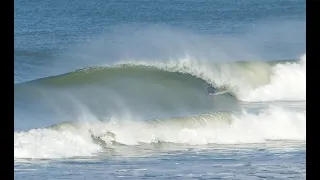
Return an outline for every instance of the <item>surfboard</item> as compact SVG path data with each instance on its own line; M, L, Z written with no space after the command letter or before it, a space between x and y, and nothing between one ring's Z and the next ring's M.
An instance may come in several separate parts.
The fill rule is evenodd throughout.
M217 92L213 94L210 95L214 96L224 94L229 92L227 91L220 91L222 92Z

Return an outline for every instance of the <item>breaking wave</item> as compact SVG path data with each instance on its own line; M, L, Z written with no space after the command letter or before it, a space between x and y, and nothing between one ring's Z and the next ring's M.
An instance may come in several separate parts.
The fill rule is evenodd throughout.
M276 106L270 106L270 107L257 113L258 114L245 112L239 114L223 112L211 114L206 114L188 117L175 118L144 121L139 121L128 118L124 119L112 119L107 122L92 121L82 122L67 122L54 125L47 128L35 129L24 132L14 132L14 158L63 158L79 156L93 156L98 153L103 152L108 148L117 151L118 146L138 147L142 148L151 143L169 143L190 145L219 144L236 144L259 143L272 140L305 140L306 136L306 111L297 112L284 108Z

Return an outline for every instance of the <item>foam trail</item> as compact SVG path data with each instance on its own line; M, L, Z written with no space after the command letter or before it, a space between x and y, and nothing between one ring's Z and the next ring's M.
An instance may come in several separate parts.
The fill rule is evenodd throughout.
M276 106L272 106L267 109L261 111L257 114L247 113L245 111L242 115L219 116L221 118L231 118L231 121L219 121L219 123L204 123L200 124L199 122L216 122L217 116L200 116L196 117L165 120L158 120L158 123L151 124L146 122L127 120L129 121L120 121L85 123L81 123L77 126L70 128L66 127L58 130L46 129L34 129L27 132L14 132L14 158L62 158L78 156L90 156L94 155L103 149L92 141L88 132L89 128L94 134L98 136L105 132L110 132L114 134L114 140L119 143L127 145L141 145L141 143L165 142L180 143L188 145L200 145L216 143L223 144L232 144L261 143L270 140L306 140L306 111L298 112ZM183 126L181 122L193 120L195 126ZM110 137L101 137L110 147L117 148L116 146L112 146L110 142Z

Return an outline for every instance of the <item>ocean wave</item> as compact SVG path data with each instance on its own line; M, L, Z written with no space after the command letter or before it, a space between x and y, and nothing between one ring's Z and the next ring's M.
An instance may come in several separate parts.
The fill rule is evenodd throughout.
M306 58L305 54L299 61L284 61L272 62L254 61L226 63L212 63L197 61L189 57L184 58L163 63L161 62L146 62L137 60L123 61L111 66L101 67L92 67L79 70L62 75L49 77L15 85L15 91L18 95L21 92L26 93L26 87L43 87L55 89L69 89L87 86L101 87L107 91L111 91L115 92L120 96L135 96L139 97L139 93L144 95L152 93L153 96L160 96L163 98L162 94L166 94L168 98L175 96L178 92L182 99L186 99L197 94L205 94L205 90L208 83L212 84L219 90L226 90L240 101L260 101L291 100L306 100L305 86L306 82L305 68ZM36 89L31 89L31 94Z
M107 122L92 121L80 122L67 122L53 125L47 128L35 129L14 133L14 158L62 158L80 156L93 156L104 151L106 147L116 151L119 144L124 146L133 147L140 146L142 149L144 145L152 143L169 143L190 145L221 144L238 144L259 143L274 140L300 140L304 141L306 137L306 111L295 111L277 106L270 106L269 108L263 109L257 113L244 112L239 114L223 112L186 117L182 117L165 119L159 119L144 121L132 119L128 117L123 119L114 118Z

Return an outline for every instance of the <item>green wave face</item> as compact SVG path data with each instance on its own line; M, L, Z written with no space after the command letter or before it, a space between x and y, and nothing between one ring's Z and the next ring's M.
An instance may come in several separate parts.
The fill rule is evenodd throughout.
M70 113L84 109L100 116L108 116L123 111L146 115L152 117L158 117L159 113L162 114L171 113L171 115L178 115L182 113L200 113L225 110L237 109L237 92L246 88L254 88L269 83L271 75L271 68L278 63L286 63L286 61L268 63L264 62L248 62L205 64L180 63L166 64L125 63L107 67L92 67L57 76L44 78L15 85L15 103L28 102L29 105L34 105L47 108L51 110L56 109ZM220 95L216 97L209 97L206 91L208 83L212 84L220 91L228 90L228 93Z

